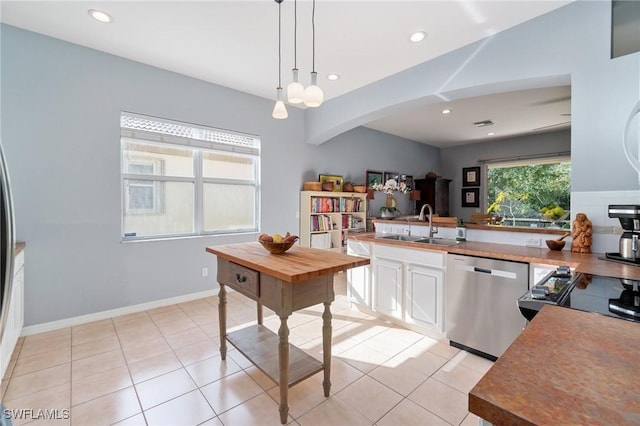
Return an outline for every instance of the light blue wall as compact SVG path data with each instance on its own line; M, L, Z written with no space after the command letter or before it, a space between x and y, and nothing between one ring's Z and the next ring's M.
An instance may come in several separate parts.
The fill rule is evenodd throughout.
M441 149L441 167L445 175L453 180L450 185L450 197L451 215L461 218L466 221L470 219L471 213L476 212L475 208L461 208L462 168L478 166L478 160L509 158L515 158L521 156L569 152L571 148L571 131L564 131L540 134L476 144L471 144ZM481 195L484 188L484 184L481 188ZM486 204L482 210L486 210Z
M432 148L365 129L320 146L304 144L304 113L289 107L289 120L274 120L271 116L273 101L218 86L12 27L1 25L1 90L2 96L1 141L5 149L14 193L17 239L27 242L25 280L25 325L32 325L217 288L214 257L203 250L209 245L254 240L256 235L240 237L205 237L152 242L120 243L121 213L119 115L122 110L260 135L262 142L262 231L271 232L298 231L299 191L304 180L317 179L318 173L327 171L364 180L364 169L384 164L372 162L373 152L386 149L385 140L392 140L395 148L389 165L409 164L419 170L417 159L423 154L428 165L435 154ZM201 278L201 267L210 267L209 277Z
M626 121L632 109L640 97L640 52L610 60L611 1L607 0L579 0L557 10L475 43L329 101L323 108L307 112L305 134L308 143L318 144L352 127L365 124L386 114L412 108L416 105L438 103L448 99L457 99L491 93L571 83L572 88L572 182L574 191L605 191L638 189L637 175L625 158L622 146L622 137Z

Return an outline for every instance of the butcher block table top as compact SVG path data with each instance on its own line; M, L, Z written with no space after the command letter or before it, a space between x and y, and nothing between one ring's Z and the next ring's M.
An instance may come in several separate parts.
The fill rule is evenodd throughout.
M352 268L369 264L369 259L344 254L327 250L303 247L296 245L283 254L274 255L269 253L257 242L249 242L227 245L206 247L206 251L222 258L285 281L293 283L328 274L347 270Z
M469 411L494 424L507 425L583 425L590 424L613 425L640 425L640 380L636 377L640 360L640 324L629 321L547 304L535 317L522 333L469 393Z

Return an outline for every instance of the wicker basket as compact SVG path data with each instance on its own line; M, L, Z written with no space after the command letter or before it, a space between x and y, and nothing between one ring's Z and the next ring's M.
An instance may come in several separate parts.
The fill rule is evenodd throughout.
M322 190L322 186L321 182L308 181L303 183L303 190L308 191L320 191Z
M366 187L365 185L354 185L353 190L357 193L365 193L367 188Z
M291 242L283 243L259 241L262 246L271 254L283 254L292 247L295 243L295 241Z

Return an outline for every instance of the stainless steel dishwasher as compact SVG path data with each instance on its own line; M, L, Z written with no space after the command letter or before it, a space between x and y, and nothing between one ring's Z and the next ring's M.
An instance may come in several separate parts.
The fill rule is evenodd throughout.
M452 254L447 255L446 280L445 331L451 345L493 360L497 359L521 332L526 322L519 311L516 300L528 290L529 264L523 263Z

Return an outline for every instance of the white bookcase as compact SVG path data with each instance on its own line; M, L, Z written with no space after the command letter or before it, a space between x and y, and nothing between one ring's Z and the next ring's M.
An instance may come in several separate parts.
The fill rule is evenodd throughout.
M302 246L342 251L346 250L347 233L352 232L364 232L366 227L366 193L337 192L323 191L302 191L300 195L300 242Z

